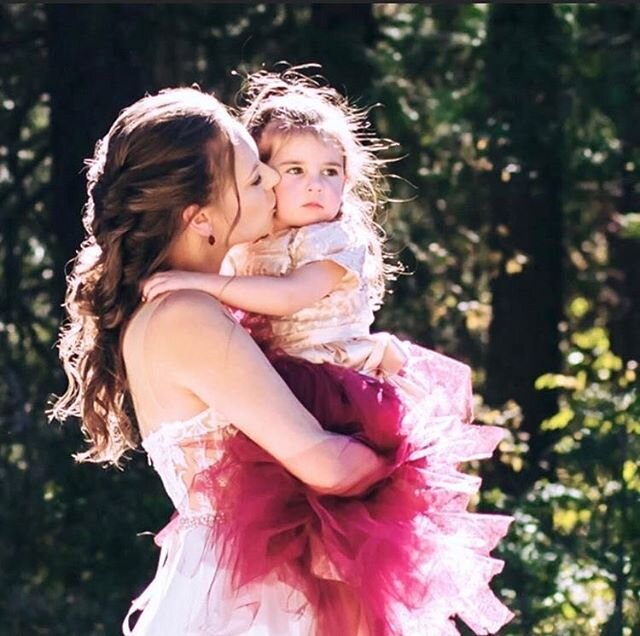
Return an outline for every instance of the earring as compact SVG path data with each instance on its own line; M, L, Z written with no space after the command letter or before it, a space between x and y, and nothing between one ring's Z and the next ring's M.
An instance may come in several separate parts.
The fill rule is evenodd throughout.
M210 246L213 246L215 243L215 238L211 233L208 237L208 242Z

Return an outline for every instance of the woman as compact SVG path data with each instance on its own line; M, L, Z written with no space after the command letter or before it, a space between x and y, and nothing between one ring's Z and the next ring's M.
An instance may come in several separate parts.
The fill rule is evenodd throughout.
M197 291L180 291L142 305L139 283L160 269L170 268L215 273L230 246L260 238L271 230L277 173L259 161L254 142L214 97L192 89L173 89L143 98L122 112L97 148L88 170L88 198L83 220L87 235L69 278L66 302L69 319L60 338L60 354L70 385L52 409L56 419L79 415L89 447L79 460L118 463L124 452L142 442L179 514L174 524L156 539L162 546L157 576L134 605L124 624L125 635L244 634L308 635L314 632L314 620L301 593L275 578L236 593L221 567L217 547L206 540L217 511L191 488L194 477L215 461L220 441L240 430L282 463L292 474L320 492L341 495L360 494L385 473L386 462L367 447L346 436L326 432L291 393L252 340L215 299ZM130 614L143 610L133 630L129 625ZM337 594L349 595L336 581ZM354 634L359 619L354 613Z

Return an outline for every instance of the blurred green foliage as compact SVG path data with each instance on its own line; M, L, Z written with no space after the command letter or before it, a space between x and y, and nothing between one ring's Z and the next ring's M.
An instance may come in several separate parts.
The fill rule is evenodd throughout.
M0 634L117 634L130 600L152 575L157 552L150 538L136 533L161 528L172 510L143 453L135 453L123 471L74 464L70 455L83 445L76 426L47 425L44 411L49 394L65 387L54 347L61 310L65 264L77 248L83 192L82 162L121 108L146 91L195 82L232 104L242 73L285 60L291 63L320 62L324 77L362 106L379 103L370 113L377 131L399 143L391 152L390 199L381 218L392 249L408 270L395 281L375 325L461 358L473 365L480 421L505 425L509 432L495 460L478 466L487 486L477 506L515 515L514 528L496 552L508 562L494 588L518 614L504 635L630 636L640 631L639 513L640 507L638 364L640 346L637 285L639 261L640 9L634 5L569 4L525 6L382 4L55 5L7 4L0 7L0 374L0 477L4 504L0 510ZM552 410L532 422L530 407L513 399L517 393L508 373L500 377L506 399L488 399L487 367L501 341L528 343L539 337L528 318L516 312L493 333L496 313L523 303L524 281L556 258L559 268L558 302L563 314L555 334L558 356L549 356L545 373L525 386L529 401L551 397ZM558 197L561 239L548 259L514 240L523 228L536 228L540 197ZM551 166L531 148L544 148L545 139L527 140L521 113L536 136L557 135L563 146ZM499 277L509 279L506 296L497 308L495 284ZM506 353L517 366L526 347L509 346ZM552 111L538 106L536 100L554 98Z

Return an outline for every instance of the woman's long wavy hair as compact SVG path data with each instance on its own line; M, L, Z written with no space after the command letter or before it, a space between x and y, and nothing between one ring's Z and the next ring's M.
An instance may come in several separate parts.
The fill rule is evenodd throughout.
M304 67L291 67L282 72L259 71L245 78L242 94L241 120L256 141L263 161L268 162L276 146L291 135L310 132L321 139L337 143L344 153L346 184L341 210L352 231L358 234L368 248L364 274L368 284L372 309L380 308L385 291L386 280L392 280L403 270L399 265L389 263L384 249L385 233L375 219L385 201L386 183L382 168L387 162L378 155L395 144L376 136L367 117L370 109L356 108L334 89L300 72Z
M191 204L205 205L217 199L234 176L233 127L235 123L223 105L213 96L192 88L177 88L144 97L121 112L106 136L97 142L93 158L87 161L87 201L83 211L83 223L86 235L68 277L65 301L67 319L60 332L59 353L68 381L67 391L54 401L49 416L62 421L71 416L81 417L81 427L89 448L75 457L79 461L107 462L117 465L126 450L138 446L139 435L128 386L121 345L124 326L141 301L140 282L165 266L171 244L184 229L183 210Z

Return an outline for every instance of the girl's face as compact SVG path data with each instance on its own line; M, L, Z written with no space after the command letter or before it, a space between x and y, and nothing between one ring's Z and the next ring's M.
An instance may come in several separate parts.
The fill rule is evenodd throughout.
M273 189L280 178L277 171L260 161L254 139L243 129L239 128L234 143L235 165L235 179L237 186L237 196L233 184L229 185L221 199L215 206L214 226L216 238L230 246L240 243L253 241L270 233L273 229L275 206L275 195ZM238 203L240 207L238 217Z
M319 138L314 133L292 133L292 135L280 142L277 138L272 140L274 150L268 164L280 174L280 182L275 186L276 202L275 230L304 226L315 223L333 220L340 210L345 183L345 175L343 151L338 144Z

